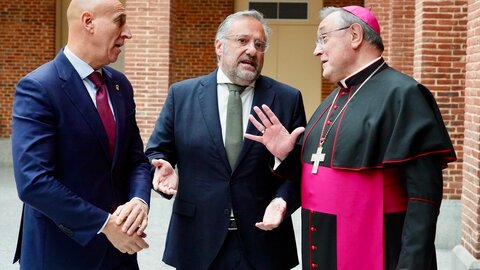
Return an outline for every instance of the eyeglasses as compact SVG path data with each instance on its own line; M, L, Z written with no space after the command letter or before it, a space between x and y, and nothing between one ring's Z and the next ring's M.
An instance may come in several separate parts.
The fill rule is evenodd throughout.
M252 40L255 48L258 52L265 53L268 48L268 44L264 41L256 39L252 39L252 37L247 35L229 35L231 36L226 36L223 38L230 40L232 40L236 46L240 48L243 47L248 46Z
M323 46L325 43L325 41L328 36L328 34L338 31L345 30L349 28L352 25L348 26L333 30L322 33L320 33L316 40L316 45L319 46Z

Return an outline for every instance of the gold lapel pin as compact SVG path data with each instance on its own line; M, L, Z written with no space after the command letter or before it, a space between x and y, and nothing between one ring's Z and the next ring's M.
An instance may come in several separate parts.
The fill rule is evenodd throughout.
M117 84L115 85L116 91L120 91L120 86Z

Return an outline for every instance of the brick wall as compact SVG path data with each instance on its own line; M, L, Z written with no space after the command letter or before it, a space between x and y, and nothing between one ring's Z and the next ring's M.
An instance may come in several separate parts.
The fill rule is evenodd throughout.
M230 0L214 0L210 1L194 0L175 0L172 12L172 23L171 28L174 33L172 44L173 48L172 57L172 71L170 81L174 82L206 74L212 72L216 67L216 56L214 48L214 39L219 24L229 15L234 12L234 1Z
M145 144L153 129L155 121L162 107L171 83L209 73L216 68L216 58L214 48L214 37L219 23L234 10L234 3L230 0L200 1L174 0L170 1L166 0L145 1L141 0L127 0L128 23L135 37L127 43L125 62L125 71L135 88L135 98L137 105L137 120Z
M0 1L0 27L3 31L0 41L0 138L9 138L11 134L11 114L14 91L16 84L20 78L40 65L52 59L55 54L55 0L43 0L29 1L25 0L11 1Z
M468 12L466 62L466 84L465 95L466 99L465 106L465 127L464 150L463 187L462 204L463 204L462 215L462 244L475 258L480 259L480 253L479 233L480 229L480 185L480 106L480 66L480 35L477 34L480 32L480 2L470 0L468 6Z
M415 41L414 72L413 76L432 91L438 103L444 120L457 153L458 161L450 165L448 170L444 171L444 198L461 199L462 183L463 141L464 130L465 82L465 66L467 11L467 1L433 1L421 0L416 2L415 13Z
M148 1L138 0L126 0L127 23L132 31L133 38L126 43L125 58L125 73L130 80L135 90L135 100L137 107L137 121L145 144L150 135L157 117L166 97L169 81L170 65L169 67L170 59L170 1L166 0L152 0Z

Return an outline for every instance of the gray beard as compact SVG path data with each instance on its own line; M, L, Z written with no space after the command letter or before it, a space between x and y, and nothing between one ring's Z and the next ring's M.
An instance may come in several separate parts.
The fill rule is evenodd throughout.
M242 83L250 84L258 78L260 74L260 72L240 71L239 71L235 69L228 73L229 77L234 78L237 80L244 82Z

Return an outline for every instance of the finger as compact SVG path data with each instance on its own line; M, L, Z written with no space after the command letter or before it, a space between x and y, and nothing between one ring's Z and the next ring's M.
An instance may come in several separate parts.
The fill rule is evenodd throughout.
M267 116L270 122L275 125L276 124L281 124L279 120L273 112L267 105L263 104L262 107L263 110Z
M151 163L152 165L157 167L157 168L162 166L162 160L157 159L153 159Z
M116 220L116 224L118 225L122 224L129 215L130 215L131 211L131 206L127 204L130 204L128 203L126 204L125 204L118 215L118 218Z
M136 246L142 249L150 248L149 247L149 246L147 242L142 238L141 237L137 237L135 243Z
M168 195L175 195L177 191L175 190L177 189L171 188L166 188L164 192L162 192Z
M135 219L130 227L125 228L126 226L124 224L124 227L128 235L133 235L136 231L140 229L142 222L146 217L141 213L135 217L137 218Z
M250 114L248 117L250 121L257 129L258 130L262 132L265 128L264 125L261 124L254 116Z
M268 226L266 226L263 222L259 222L255 224L256 227L260 229L265 231L269 231L270 230Z
M303 127L299 127L295 129L291 134L292 140L294 140L296 142L298 137L305 131L305 128Z
M137 209L137 208L132 210L126 219L123 226L122 225L122 230L123 232L127 232L133 225L134 227L132 228L136 229L140 223L137 223L135 227L134 224L139 214L140 214L139 209ZM130 233L128 234L130 235L134 234L132 233L134 232Z
M163 193L167 194L168 195L172 195L176 193L176 189L175 187L171 187L171 183L170 185L167 181L165 181L160 184L159 185L159 190Z
M263 141L262 136L259 136L251 134L245 133L244 138L254 141L262 143Z
M262 110L258 107L254 107L254 109L261 121L264 127L267 128L273 124L271 122ZM267 106L266 105L262 105L262 107L263 109L263 106ZM263 129L258 129L261 130Z
M112 215L118 216L121 212L123 208L123 205L120 205L115 211Z
M144 232L145 228L146 229L148 225L148 217L145 217L142 221L141 225L140 226L137 231L137 235L138 235L143 238L145 238L141 236L145 235L146 236Z

